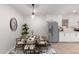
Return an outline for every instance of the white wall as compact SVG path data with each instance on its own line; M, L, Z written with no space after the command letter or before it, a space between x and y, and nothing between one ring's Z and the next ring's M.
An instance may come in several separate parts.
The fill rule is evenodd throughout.
M43 17L39 16L40 17L36 16L35 17L33 20L31 17L26 17L25 23L27 23L30 28L29 32L30 31L31 33L32 29L36 35L47 36L48 32L48 25L45 19L46 19L46 18L42 16Z
M60 15L49 15L46 17L46 21L52 22L53 21L57 22L59 26L62 26L62 16Z
M48 15L46 19L48 21L56 21L60 27L61 25L62 27L62 19L68 19L69 23L68 24L69 27L74 27L79 25L78 23L77 25L77 21L79 21L79 15Z
M10 49L14 47L15 46L15 42L16 38L20 36L21 28L22 22L23 24L23 19L21 15L14 9L10 6L8 5L0 5L0 53L8 53ZM18 27L16 31L14 32L11 31L10 26L10 21L11 17L16 17L18 23Z

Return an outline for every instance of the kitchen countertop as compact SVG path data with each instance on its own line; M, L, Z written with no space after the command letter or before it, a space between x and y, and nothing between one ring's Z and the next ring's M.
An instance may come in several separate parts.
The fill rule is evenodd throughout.
M68 28L66 29L63 30L65 31L60 31L58 32L67 33L79 33L79 31L74 31L74 29Z

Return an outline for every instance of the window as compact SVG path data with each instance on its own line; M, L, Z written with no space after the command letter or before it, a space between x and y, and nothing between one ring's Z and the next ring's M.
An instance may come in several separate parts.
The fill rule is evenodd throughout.
M68 19L62 19L62 26L68 27Z

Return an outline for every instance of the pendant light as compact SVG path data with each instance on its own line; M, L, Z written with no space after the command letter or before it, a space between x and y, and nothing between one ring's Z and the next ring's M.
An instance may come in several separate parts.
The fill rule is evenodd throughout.
M33 7L32 12L32 20L35 16L35 9L34 8L35 4L32 4L32 9Z

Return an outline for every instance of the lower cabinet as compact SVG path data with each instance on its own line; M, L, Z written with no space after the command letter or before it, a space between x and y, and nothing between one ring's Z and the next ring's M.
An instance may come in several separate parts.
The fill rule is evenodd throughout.
M59 42L79 42L79 33L77 32L60 32L59 35Z
M59 35L59 42L63 42L65 38L64 35L64 33L60 32Z
M78 42L79 42L79 32L75 34L76 39L74 40Z

